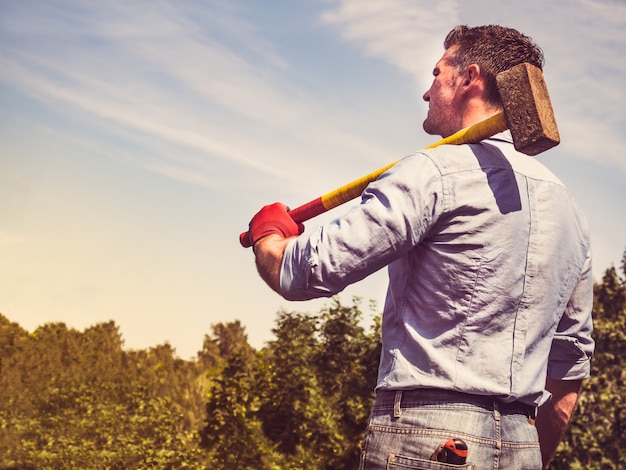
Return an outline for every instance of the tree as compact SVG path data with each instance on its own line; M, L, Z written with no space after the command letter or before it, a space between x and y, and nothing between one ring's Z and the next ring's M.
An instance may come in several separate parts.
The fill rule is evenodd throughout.
M592 362L591 377L585 381L577 409L564 440L560 445L551 468L558 469L594 469L605 470L626 468L626 368L623 362L626 352L626 251L622 261L622 272L624 277L620 278L614 267L607 269L600 284L594 286L594 336L596 348Z
M316 358L317 373L325 394L330 401L336 403L337 412L340 417L338 425L343 435L343 448L341 454L333 463L333 469L352 469L357 467L360 453L359 442L362 438L373 402L381 345L379 323L375 321L372 334L366 334L362 322L362 312L359 307L360 299L354 298L352 306L344 306L336 298L330 307L322 310L320 333L321 340Z
M0 314L0 469L69 468L132 469L136 468L278 470L349 470L358 466L359 445L373 401L380 350L381 315L375 315L371 330L366 330L357 298L349 307L334 298L330 306L314 314L279 311L272 341L258 352L249 345L245 329L239 321L214 325L195 361L180 360L168 343L143 350L125 351L119 329L113 322L101 323L80 332L59 323L45 324L30 333ZM622 358L626 356L626 251L622 260L622 276L612 267L605 272L601 283L594 284L594 337L596 344L591 377L585 381L579 407L552 464L552 469L626 469L626 414L625 369Z
M207 458L211 468L220 469L238 468L244 470L271 470L281 468L273 464L272 446L266 439L256 415L259 407L259 400L256 371L258 363L255 351L248 343L244 328L237 322L213 325L213 337L206 337L203 350L212 353L201 356L206 364L223 364L224 367L219 376L212 381L207 394L206 411L206 424L201 432L201 446L209 452ZM212 354L219 352L219 359Z
M0 468L109 468L113 469L152 468L201 468L201 453L197 446L197 437L181 412L192 407L184 391L193 382L192 365L173 358L172 348L165 344L143 354L123 351L121 336L113 322L96 325L81 333L60 323L45 324L29 334L0 316L0 347L3 353L0 374L0 395L7 400L0 400ZM141 367L141 359L151 367Z
M265 353L266 369L267 373L260 389L262 393L262 402L259 413L265 433L294 468L304 468L311 469L326 468L322 465L342 449L341 435L337 425L340 419L336 409L336 403L330 401L320 385L315 362L319 348L318 327L318 317L311 315L282 311L278 314L277 325L273 330L276 339L268 344Z
M373 401L380 346L379 329L367 336L362 325L362 314L355 298L351 307L343 306L338 299L333 299L332 305L317 314L306 314L280 311L274 331L275 338L263 351L266 370L265 381L260 387L263 393L259 416L263 423L263 430L293 468L322 469L352 469L358 467L359 445Z

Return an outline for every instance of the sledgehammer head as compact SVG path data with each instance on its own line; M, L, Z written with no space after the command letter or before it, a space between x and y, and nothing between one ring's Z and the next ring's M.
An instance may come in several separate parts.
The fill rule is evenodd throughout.
M541 69L526 62L498 74L496 80L498 89L503 105L507 126L511 132L514 145L517 150L528 155L536 155L557 145L560 141L558 130L544 78Z

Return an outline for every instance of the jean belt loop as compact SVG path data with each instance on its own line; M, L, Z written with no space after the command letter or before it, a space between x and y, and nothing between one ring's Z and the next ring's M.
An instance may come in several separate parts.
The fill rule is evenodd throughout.
M394 410L393 417L398 419L401 415L401 409L402 391L400 390L396 391L395 395L394 404Z
M501 412L500 403L498 399L497 398L493 398L492 400L493 406L494 420L499 421L501 416Z
M535 406L531 406L528 410L528 420L531 425L535 425L536 423L537 411L537 407Z

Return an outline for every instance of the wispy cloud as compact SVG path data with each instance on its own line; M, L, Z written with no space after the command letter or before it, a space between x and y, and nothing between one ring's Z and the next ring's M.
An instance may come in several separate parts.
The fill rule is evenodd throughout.
M441 31L448 30L450 25L459 21L459 2L455 0L446 0L437 2L413 0L381 0L365 2L357 0L339 0L336 7L329 9L321 15L323 20L339 29L342 37L361 44L366 54L385 60L411 76L419 86L425 87L431 65L442 53L442 42Z
M215 1L209 9L178 9L176 4L138 1L130 3L103 2L89 5L79 2L51 2L35 9L31 5L14 6L2 25L8 39L0 45L0 79L41 100L86 112L88 118L110 122L120 137L152 147L156 152L144 164L148 169L198 184L208 184L215 179L206 173L208 164L197 157L200 152L207 159L241 167L244 172L256 172L276 179L291 180L298 167L294 154L302 160L323 158L322 141L368 155L374 155L379 147L375 142L363 143L362 137L341 129L336 123L350 121L342 110L328 113L330 105L291 81L293 74L274 46L246 20L246 11ZM150 140L178 146L179 150L166 153ZM321 148L309 145L313 134Z
M237 2L211 1L209 9L194 3L140 2L62 2L16 3L7 7L0 24L4 34L0 49L0 79L44 101L71 107L86 113L88 119L105 120L123 139L140 143L154 152L141 162L147 169L208 186L216 179L210 175L218 162L239 169L245 185L261 174L288 182L302 167L301 161L318 161L310 177L322 178L324 165L341 165L335 155L350 153L368 162L389 153L388 146L368 134L374 121L367 118L380 110L380 103L372 102L351 108L308 90L277 44L273 44L252 21L249 12ZM586 0L547 6L536 0L529 0L524 8L541 11L558 8L561 20L553 22L551 15L540 16L528 33L538 32L549 55L547 73L562 128L573 136L562 145L588 159L600 144L604 161L623 169L626 163L609 148L616 142L624 144L622 104L625 98L621 79L626 73L624 61L614 60L604 52L614 43L626 48L624 4ZM378 0L374 1L340 0L322 4L320 19L339 36L360 48L364 55L381 60L410 76L419 95L429 85L431 64L442 54L442 37L454 24L484 22L508 16L506 2L491 5L489 11L478 1ZM596 139L575 138L591 131ZM524 16L512 20L531 22Z
M136 11L138 1L125 7L100 5L88 11L76 11L71 15L60 9L38 11L25 8L21 13L31 18L21 29L19 20L13 30L16 40L0 47L2 64L0 75L2 79L38 97L75 106L93 115L180 145L202 150L214 156L255 166L255 162L235 147L237 140L224 131L230 119L259 119L261 111L273 103L278 120L292 120L293 116L285 106L280 107L280 98L252 66L218 43L193 31L187 20L176 15L176 11L162 2L159 9L144 4L141 12ZM25 25L44 24L49 25L42 29L49 36L33 45L17 39L29 33ZM225 125L208 120L202 108L215 110L211 115L222 114ZM90 30L67 23L70 16L79 24L91 25ZM206 132L207 123L216 133Z
M615 55L615 50L626 50L626 3L609 0L571 0L548 3L537 0L527 0L521 9L528 13L517 16L510 15L511 5L506 2L480 2L473 0L462 2L451 0L436 3L417 0L381 0L366 3L355 0L337 0L322 16L323 20L338 29L342 37L359 45L364 53L384 60L412 76L416 83L425 86L424 78L431 62L442 53L441 39L456 23L475 24L497 23L516 27L537 39L548 54L546 74L557 114L566 137L561 149L581 158L612 165L626 173L626 162L615 149L626 146L624 105L626 101L626 89L623 85L623 78L626 74L626 61Z
M626 174L626 162L619 151L626 145L626 113L623 108L626 101L626 89L623 84L623 78L626 74L626 61L614 53L626 49L626 3L612 1L578 0L559 11L559 18L546 37L546 48L550 54L546 67L556 112L566 133L563 140L563 148L577 157L612 166Z
M176 346L185 349L208 323L239 317L258 326L265 310L268 323L253 332L265 341L278 300L257 278L248 253L238 248L237 235L258 205L278 199L294 206L397 159L431 140L421 132L421 95L430 82L432 65L441 54L444 35L456 24L504 23L535 36L547 53L546 76L564 140L556 150L572 156L572 193L580 195L594 229L597 266L601 269L621 253L623 224L618 215L624 178L612 168L623 168L626 63L618 53L626 48L625 3L617 0L440 0L307 0L299 2L254 2L231 0L135 0L131 1L31 0L0 2L0 111L2 146L0 241L10 259L0 269L3 312L16 311L34 327L41 321L64 320L75 326L96 319L116 318L135 348L187 331L189 335ZM380 299L384 299L383 281L355 287L354 295L372 296L380 283ZM145 327L161 328L158 340ZM577 159L604 163L609 169ZM237 295L245 283L248 296Z

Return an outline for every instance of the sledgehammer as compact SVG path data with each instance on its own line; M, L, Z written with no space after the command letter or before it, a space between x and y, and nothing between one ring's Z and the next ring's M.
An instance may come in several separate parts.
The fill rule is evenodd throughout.
M524 63L497 74L496 80L504 111L470 127L466 128L427 147L432 148L447 144L457 145L462 144L477 143L507 129L511 131L514 147L519 151L527 155L534 156L557 145L560 141L559 135L547 88L540 69L528 63ZM288 212L295 222L301 223L332 209L361 195L366 186L398 162L397 161L347 184ZM251 246L247 231L240 235L240 244L245 247Z

